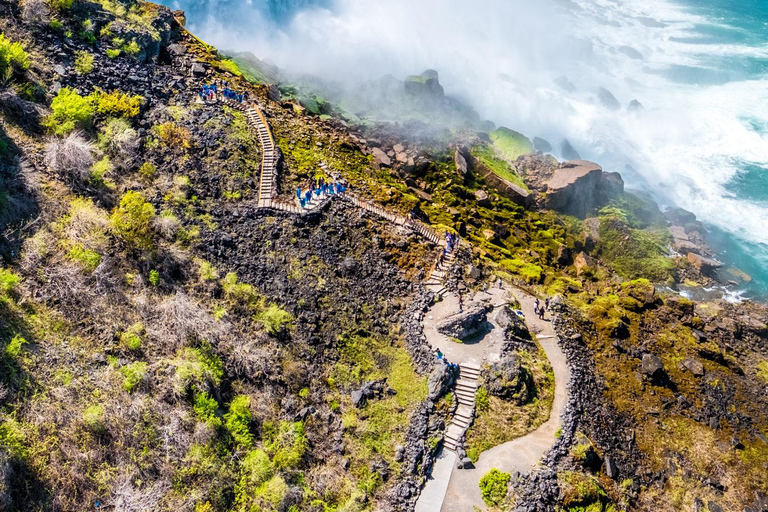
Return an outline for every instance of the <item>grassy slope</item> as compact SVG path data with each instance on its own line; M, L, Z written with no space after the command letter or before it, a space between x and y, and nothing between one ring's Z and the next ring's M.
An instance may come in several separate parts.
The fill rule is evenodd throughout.
M533 145L529 139L520 133L504 127L500 127L489 134L495 148L507 161L514 162L519 157L533 152Z

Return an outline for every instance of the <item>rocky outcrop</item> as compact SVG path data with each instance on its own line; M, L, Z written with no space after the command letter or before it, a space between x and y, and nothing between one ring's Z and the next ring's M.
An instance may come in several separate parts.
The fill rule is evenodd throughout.
M428 381L428 400L435 401L444 395L454 385L456 378L455 371L445 363L441 362L437 362L429 376Z
M418 75L413 75L406 78L404 82L404 90L407 95L418 99L434 101L442 100L445 96L443 87L440 85L437 71L432 70L428 70Z
M474 305L469 307L463 312L452 316L440 322L437 326L437 331L444 335L461 340L465 340L481 332L487 328L487 314L493 307L489 305Z
M520 186L510 182L500 177L478 159L469 155L470 168L474 174L483 178L487 184L494 188L500 193L519 205L527 208L533 204L533 198L532 193Z
M528 402L534 387L533 379L529 371L524 367L520 363L515 355L509 354L500 360L492 364L482 375L483 384L490 394L506 401L512 402L518 405L522 405Z
M599 165L588 161L578 160L563 163L546 183L546 197L544 201L544 207L582 218L589 213L606 204L608 200L623 191L623 181L618 173L604 173Z
M544 153L548 153L552 151L552 146L547 140L538 137L534 137L533 142L534 150Z
M579 160L582 158L577 151L573 147L568 140L564 139L560 144L560 154L563 160Z
M469 170L467 159L464 154L467 154L466 150L459 148L454 148L454 161L458 174L465 180Z
M615 111L619 110L621 107L621 105L614 95L608 90L602 87L600 87L597 92L598 99L603 106L610 110Z

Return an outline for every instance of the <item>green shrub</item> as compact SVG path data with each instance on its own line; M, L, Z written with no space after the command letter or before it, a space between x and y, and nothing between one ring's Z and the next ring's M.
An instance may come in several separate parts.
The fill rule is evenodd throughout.
M81 244L77 244L71 248L67 255L69 259L77 263L82 267L84 272L91 273L96 269L101 262L101 255L92 250L84 248Z
M116 58L121 54L121 50L119 49L107 49L106 52L107 57L111 59L115 59Z
M507 486L511 478L510 474L502 472L494 468L482 477L479 483L482 497L485 503L491 507L500 505L506 496L507 492Z
M227 273L222 280L222 285L225 296L229 301L240 304L244 306L255 306L262 301L253 286L249 284L239 282L236 273Z
M144 325L140 322L138 322L125 331L120 334L120 345L125 348L131 351L139 351L142 345L142 340L145 333Z
M90 180L93 185L98 186L106 186L110 183L106 176L112 169L112 162L108 156L104 156L104 157L92 165L90 173Z
M224 416L226 429L240 448L248 449L252 447L254 438L250 430L251 417L250 406L250 397L243 395L236 395L231 402L229 410Z
M219 275L217 270L209 261L201 260L199 270L199 275L201 280L207 282L211 282L217 280Z
M50 6L59 11L69 10L72 6L74 4L74 0L50 0Z
M218 386L224 373L222 361L213 351L209 344L203 343L200 348L183 348L173 362L176 367L175 380L175 391L180 395L185 394L189 389L200 390L206 389L210 386Z
M272 304L265 310L258 315L258 318L267 332L272 335L277 335L289 324L293 321L292 315L275 304Z
M276 426L270 422L265 422L263 429L263 440L266 451L272 456L272 467L276 470L283 470L297 468L308 447L308 441L304 431L304 426L302 422L288 422L282 421Z
M0 268L0 290L6 296L12 293L21 280L20 276L8 270Z
M138 170L139 175L144 181L151 182L156 177L157 171L154 165L150 162L145 162Z
M121 372L124 378L123 383L123 388L130 393L134 391L144 380L147 376L147 364L144 362L135 362L130 364L126 365L121 368Z
M5 349L5 354L12 359L17 359L21 352L22 346L28 343L26 339L18 334L16 334L11 340L8 344Z
M187 129L172 122L166 122L154 127L154 131L162 142L171 147L180 147L186 149L191 148L191 133Z
M223 59L214 63L215 65L224 71L228 72L236 76L242 76L243 74L238 65L233 60L229 59Z
M196 416L199 420L214 428L221 426L221 420L215 415L218 408L218 404L216 400L210 396L207 392L199 392L195 393L193 409Z
M29 56L20 43L12 42L6 38L4 34L0 33L0 77L7 77L14 73L20 73L27 70L29 66Z
M102 405L95 404L87 407L83 413L83 421L87 429L96 434L101 434L106 431L105 416L105 411Z
M487 411L490 405L489 394L486 388L480 387L476 390L475 401L476 407L478 411Z
M150 269L148 280L150 284L154 287L155 287L159 286L160 282L160 275L158 271L153 269L151 271Z
M259 487L270 479L273 475L270 459L266 452L260 449L254 449L247 454L240 467L241 477L235 489L236 496L250 492Z
M118 236L133 246L144 249L150 249L153 245L153 238L152 223L155 217L155 209L139 192L129 191L121 199L119 207L115 209L110 219L113 231Z
M46 119L44 123L49 130L57 135L65 135L78 128L87 129L92 125L95 108L91 97L83 97L69 87L65 87L60 89L56 96L52 101L51 105L52 113Z
M74 68L76 73L80 75L85 75L89 74L93 71L94 65L94 56L86 51L78 51L76 54L76 58L74 64Z
M121 50L129 56L134 57L138 55L142 50L141 46L137 42L134 38L131 42L122 46Z
M97 113L110 117L132 118L138 115L144 102L144 98L138 95L134 95L114 90L109 93L98 91L93 94L96 104Z

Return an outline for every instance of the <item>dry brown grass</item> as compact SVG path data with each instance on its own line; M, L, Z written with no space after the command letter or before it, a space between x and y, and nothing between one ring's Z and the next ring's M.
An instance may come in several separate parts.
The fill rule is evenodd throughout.
M94 150L92 143L85 139L81 132L74 132L63 138L53 138L45 145L45 163L52 171L70 183L79 184L88 180L94 160L93 154Z

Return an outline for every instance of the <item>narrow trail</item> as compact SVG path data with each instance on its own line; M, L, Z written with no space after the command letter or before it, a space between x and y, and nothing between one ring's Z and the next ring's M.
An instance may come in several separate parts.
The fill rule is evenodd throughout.
M473 469L456 469L455 443L452 439L450 427L447 431L443 450L434 467L432 477L425 486L415 508L416 512L463 512L486 508L480 493L479 482L483 475L494 468L509 473L517 472L524 474L532 470L556 441L555 435L567 402L567 388L570 376L565 355L559 348L555 331L550 318L541 321L534 313L535 297L517 289L510 293L495 288L486 293L478 293L474 299L489 301L495 304L507 303L513 296L519 300L528 326L542 347L554 371L555 381L554 398L549 419L537 429L524 436L492 448L482 453ZM424 332L433 348L440 348L449 360L462 366L466 364L477 365L498 360L503 339L499 329L493 329L477 342L469 344L458 344L439 334L436 329L437 322L457 312L458 299L451 297L435 305L424 321ZM493 324L495 319L491 315L488 320Z
M479 479L492 468L511 473L515 472L526 473L536 466L555 440L555 435L567 398L567 384L570 378L565 356L559 348L554 328L549 320L540 320L533 312L535 298L519 290L513 295L519 300L529 328L537 337L553 368L555 376L555 394L549 420L530 434L482 452L474 469L456 470L456 446L474 419L474 398L482 363L498 360L503 339L500 329L493 330L476 343L457 344L437 333L436 325L439 321L455 313L458 308L458 298L448 292L445 281L458 247L435 263L425 282L425 287L443 299L434 306L424 323L424 332L433 348L440 348L450 361L460 364L460 377L454 390L460 404L446 432L443 449L432 471L432 478L424 488L415 508L416 512L462 512L485 508L479 489ZM409 230L436 245L445 247L445 240L435 231L425 224L387 210L350 192L342 194L324 194L302 208L297 202L278 197L278 166L279 152L264 112L254 103L245 104L226 99L222 103L243 112L249 124L257 134L263 151L256 209L279 211L304 216L319 212L332 200L342 200L398 227ZM509 302L510 294L504 290L494 288L475 299L501 305ZM461 241L459 246L468 246L467 242ZM493 314L488 320L493 323Z

